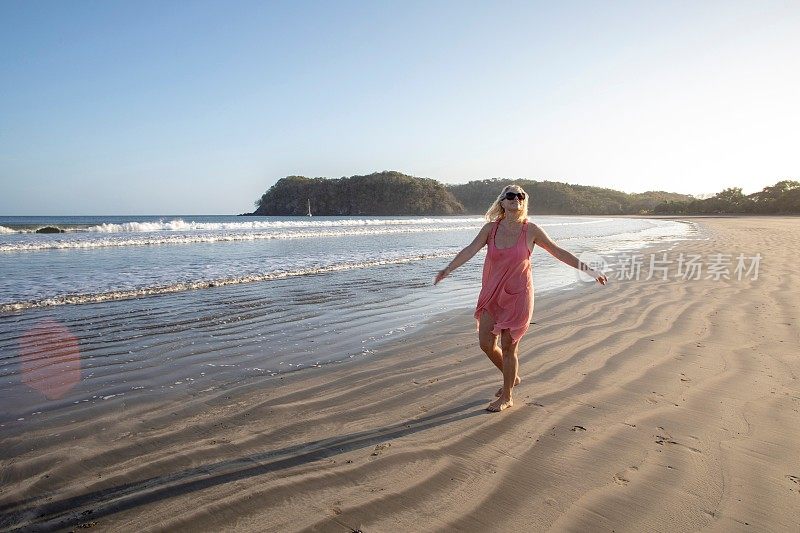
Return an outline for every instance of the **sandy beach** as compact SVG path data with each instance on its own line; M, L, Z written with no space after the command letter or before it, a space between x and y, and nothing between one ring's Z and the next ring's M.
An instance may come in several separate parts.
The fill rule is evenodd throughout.
M93 528L104 531L533 531L797 531L800 526L800 309L800 274L792 265L800 248L800 220L792 217L695 218L709 238L682 242L666 254L674 262L681 253L703 256L701 279L682 279L672 271L647 279L647 263L639 279L611 279L606 287L588 285L568 293L537 298L532 327L520 345L520 384L515 390L515 407L498 414L484 411L502 378L479 349L470 309L445 315L368 360L306 370L196 397L193 401L129 403L122 412L88 404L80 417L49 420L45 427L4 439L0 476L0 529L38 530ZM707 279L713 254L730 254L730 279ZM761 256L756 280L752 272L738 280L734 270L737 255Z

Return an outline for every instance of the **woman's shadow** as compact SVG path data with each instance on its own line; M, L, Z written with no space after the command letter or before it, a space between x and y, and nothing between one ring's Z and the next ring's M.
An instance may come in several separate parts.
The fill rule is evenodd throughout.
M191 468L183 471L164 475L38 505L32 504L35 498L0 506L0 528L23 528L29 531L68 527L147 504L244 479L299 466L352 451L371 447L389 440L485 414L484 399L467 402L459 406L411 420L407 420L388 427L317 440L280 449Z

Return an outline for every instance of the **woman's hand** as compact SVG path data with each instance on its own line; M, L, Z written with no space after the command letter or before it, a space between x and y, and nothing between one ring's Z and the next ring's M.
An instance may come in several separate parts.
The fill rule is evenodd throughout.
M608 281L607 276L599 272L592 270L589 274L598 281L601 285L605 285Z
M451 271L448 266L439 272L435 278L434 283L435 286L437 284L450 274Z

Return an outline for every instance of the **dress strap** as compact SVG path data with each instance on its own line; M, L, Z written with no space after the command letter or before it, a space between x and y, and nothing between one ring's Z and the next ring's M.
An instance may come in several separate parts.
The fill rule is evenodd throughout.
M498 227L499 229L500 219L496 220L491 231L489 238L489 242L491 245L496 247L495 244L495 238Z
M523 227L520 233L520 239L525 247L525 251L530 255L531 251L528 247L527 243L528 239L527 238L528 222L526 219L523 223Z

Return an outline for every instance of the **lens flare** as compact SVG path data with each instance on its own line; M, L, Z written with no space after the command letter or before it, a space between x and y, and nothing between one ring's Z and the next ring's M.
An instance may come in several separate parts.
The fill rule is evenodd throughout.
M49 400L60 399L72 389L80 380L81 373L80 354L78 340L63 324L51 319L46 319L40 321L20 338L19 343L21 366L21 381L41 393Z

